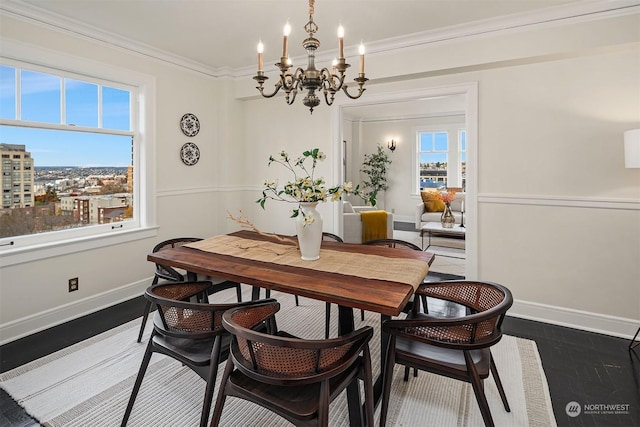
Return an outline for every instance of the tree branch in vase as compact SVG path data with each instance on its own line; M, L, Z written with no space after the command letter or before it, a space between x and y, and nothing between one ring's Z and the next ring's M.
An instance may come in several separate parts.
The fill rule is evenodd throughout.
M241 209L239 212L239 216L235 216L228 211L227 212L227 218L232 220L239 224L242 228L251 230L264 237L270 240L285 244L293 245L298 247L298 240L294 237L290 237L282 236L272 233L268 233L264 232L259 229L248 219Z

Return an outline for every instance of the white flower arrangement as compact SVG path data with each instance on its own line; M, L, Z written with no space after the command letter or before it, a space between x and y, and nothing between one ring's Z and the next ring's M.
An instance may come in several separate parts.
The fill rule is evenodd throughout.
M265 180L261 198L256 201L264 210L265 202L269 199L297 204L297 208L293 209L291 217L294 218L302 214L304 218L304 225L312 224L315 220L311 214L305 214L301 208L301 203L314 202L336 201L341 199L342 195L353 192L352 183L344 183L327 189L324 178L314 178L316 163L325 159L326 155L317 148L302 152L302 156L296 158L293 162L286 151L281 151L278 160L270 155L269 166L273 163L279 163L292 172L294 177L293 181L288 181L282 189L278 189L278 181ZM309 159L313 160L310 169L305 163Z

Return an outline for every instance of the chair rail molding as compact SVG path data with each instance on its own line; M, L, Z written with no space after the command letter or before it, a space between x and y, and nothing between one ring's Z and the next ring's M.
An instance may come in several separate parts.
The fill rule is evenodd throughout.
M565 207L601 209L636 210L640 210L640 200L623 198L608 198L588 196L568 196L546 195L496 194L488 193L478 193L478 203L497 204L527 205Z

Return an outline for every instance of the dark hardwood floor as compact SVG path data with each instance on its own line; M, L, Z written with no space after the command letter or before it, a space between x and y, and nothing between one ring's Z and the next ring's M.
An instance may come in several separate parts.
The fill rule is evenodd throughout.
M628 350L628 340L511 317L506 318L503 330L507 334L536 341L549 385L555 415L558 426L640 426L640 346L633 351ZM0 347L0 372L4 372L139 317L143 311L144 299L140 297L98 312L15 341ZM38 425L4 391L0 389L0 427L24 427ZM582 412L574 417L567 415L566 406L574 401L580 405ZM606 413L610 410L604 405L617 405L625 414Z

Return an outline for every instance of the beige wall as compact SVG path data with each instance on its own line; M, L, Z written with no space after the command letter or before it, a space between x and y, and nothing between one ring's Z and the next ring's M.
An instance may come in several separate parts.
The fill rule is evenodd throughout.
M640 126L640 18L638 14L562 25L547 25L520 31L425 45L396 52L371 54L367 63L371 81L364 95L477 82L479 91L478 183L478 277L507 284L517 300L511 313L621 335L632 334L640 317L640 169L623 169L622 132ZM280 100L256 99L253 81L247 76L234 81L213 78L169 64L2 16L0 26L1 36L155 76L157 94L156 131L158 234L155 238L3 268L0 273L0 340L8 340L140 293L151 280L152 268L144 258L156 241L181 235L206 236L238 228L225 219L225 212L242 209L262 230L293 233L294 226L283 203L268 203L264 212L255 204L264 178L289 178L281 169L267 167L268 156L285 149L296 155L306 148L319 147L329 156L317 171L329 180L336 176L338 154L330 107L320 106L311 116L298 99L293 107ZM199 164L189 168L180 163L178 148L187 141L178 128L179 117L188 111L199 116L203 129L194 140L203 152ZM326 231L337 228L331 204L322 207ZM80 276L80 292L67 293L67 278Z

